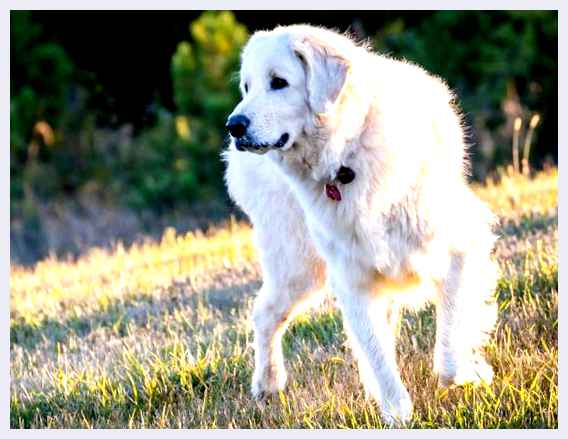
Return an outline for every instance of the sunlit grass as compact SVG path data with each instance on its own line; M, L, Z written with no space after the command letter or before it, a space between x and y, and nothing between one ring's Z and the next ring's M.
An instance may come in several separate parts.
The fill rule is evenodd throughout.
M263 407L247 395L253 366L252 333L248 318L254 294L260 285L260 272L251 240L251 229L247 224L232 222L203 234L166 232L161 242L148 242L125 249L119 245L111 251L97 249L75 261L44 260L32 268L11 266L11 386L10 419L11 427L60 428L86 427L213 428L383 428L375 403L366 400L342 328L341 318L330 297L318 311L298 317L283 340L290 380L288 389ZM415 402L415 415L410 428L557 428L558 352L557 171L552 171L529 180L504 173L499 183L489 182L474 189L500 217L499 240L496 251L502 274L497 290L501 314L494 339L486 351L497 372L493 385L440 390L431 371L435 316L431 307L419 313L406 313L402 324L399 360L404 380Z

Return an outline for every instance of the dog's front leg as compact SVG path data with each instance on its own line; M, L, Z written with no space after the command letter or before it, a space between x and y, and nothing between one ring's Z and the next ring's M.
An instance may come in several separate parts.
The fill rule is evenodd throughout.
M309 268L305 260L304 273L300 269L294 272L299 276L286 282L266 282L259 292L254 304L253 312L255 364L251 390L254 397L260 399L284 389L287 377L282 350L282 337L291 320L300 312L311 305L317 304L317 300L321 295L322 277L318 277L316 268ZM267 275L267 264L265 264L265 275ZM271 273L274 277L274 269Z
M281 297L264 287L260 291L254 305L253 313L254 335L254 350L255 366L251 390L254 397L260 399L284 389L287 378L282 351L281 340L290 319L291 312L296 304L288 300L287 296Z
M396 361L395 344L395 332L393 328L390 304L388 300L373 295L370 291L366 291L353 285L341 284L346 280L341 278L339 282L333 282L333 289L336 294L344 318L345 326L359 364L360 374L365 388L380 405L383 420L390 425L399 425L410 420L412 413L412 402L409 394L401 380Z

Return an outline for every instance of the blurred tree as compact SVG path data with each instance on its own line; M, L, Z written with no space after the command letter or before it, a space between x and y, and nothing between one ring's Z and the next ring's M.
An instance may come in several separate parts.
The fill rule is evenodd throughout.
M541 114L545 123L541 131L545 132L550 127L552 134L542 138L539 147L549 151L556 147L554 131L556 117L557 69L556 57L557 51L557 14L551 11L493 12L469 11L440 11L425 17L419 25L412 28L406 28L402 17L392 21L374 38L375 46L379 51L406 58L421 65L431 72L444 78L460 97L460 103L476 132L481 154L474 170L481 176L497 164L511 160L511 142L514 118L520 116L527 122L532 111Z
M232 79L237 70L240 50L248 38L247 28L237 22L231 12L205 12L189 26L192 42L184 41L179 43L171 61L171 71L174 95L177 111L174 116L162 109L156 126L136 140L148 149L144 152L140 151L138 159L134 158L135 166L130 168L133 172L131 181L139 189L129 200L137 205L151 205L157 207L170 207L179 201L190 201L219 198L222 192L222 165L219 155L225 142L225 120L238 97L238 84Z
M236 80L240 51L248 38L248 33L245 27L237 22L231 12L206 12L189 26L194 45L186 41L180 43L172 58L171 69L175 100L178 112L178 135L188 141L188 145L197 160L212 158L211 154L218 154L224 142L225 134L224 123L239 95L238 84ZM221 175L217 160L206 160L212 165L209 169L206 164L200 161L201 177L210 182L212 177Z
M25 150L32 136L34 124L39 120L44 120L52 126L57 125L61 117L65 98L74 68L73 64L61 46L52 42L38 42L41 32L41 27L31 21L29 12L23 11L13 11L10 16L11 20L11 73L10 80L11 102L11 144L17 150Z
M11 25L10 128L12 195L17 198L22 196L21 174L26 171L28 165L34 160L45 161L49 159L51 151L43 146L50 146L57 142L58 133L56 129L60 124L64 113L65 101L74 69L72 62L61 46L52 42L38 42L42 31L40 26L30 20L30 12L20 11L12 11L10 15Z

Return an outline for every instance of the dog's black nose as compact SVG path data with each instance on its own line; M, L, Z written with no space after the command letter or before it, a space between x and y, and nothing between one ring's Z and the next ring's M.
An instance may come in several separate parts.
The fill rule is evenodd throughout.
M227 122L226 127L231 135L232 136L237 139L243 137L246 133L246 131L251 121L246 116L240 115L236 115L230 117Z

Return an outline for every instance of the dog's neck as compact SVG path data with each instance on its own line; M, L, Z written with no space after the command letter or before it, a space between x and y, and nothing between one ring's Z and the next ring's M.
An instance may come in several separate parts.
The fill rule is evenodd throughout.
M340 167L348 165L350 158L361 146L361 139L366 129L368 117L371 112L368 106L366 112L359 109L358 114L351 114L350 125L346 124L345 119L341 120L339 115L316 115L313 120L295 142L293 146L286 151L274 152L273 159L282 166L287 173L292 173L302 180L310 180L321 183L329 182L334 179Z
M280 153L279 161L287 172L291 172L301 179L309 179L318 182L324 182L334 178L335 173L344 161L345 152L348 150L345 139L326 139L322 137L317 137L309 140L303 136L295 142L292 148L287 151Z

